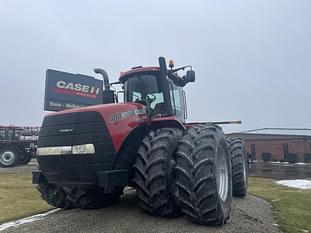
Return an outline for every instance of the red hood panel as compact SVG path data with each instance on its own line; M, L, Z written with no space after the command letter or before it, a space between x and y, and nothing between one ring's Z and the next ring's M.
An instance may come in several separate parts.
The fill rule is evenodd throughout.
M116 152L118 152L122 144L131 131L140 125L148 122L148 118L146 112L146 106L136 103L113 103L111 104L107 104L95 105L87 107L71 109L61 111L48 114L50 115L54 115L70 113L77 112L96 111L100 113L104 119L112 139Z

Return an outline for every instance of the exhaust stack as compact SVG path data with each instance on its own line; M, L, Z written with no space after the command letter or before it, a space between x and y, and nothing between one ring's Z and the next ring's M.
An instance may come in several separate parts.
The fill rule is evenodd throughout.
M110 89L109 78L107 73L104 69L98 68L94 68L94 72L98 74L101 74L103 77L104 85L104 89L105 91L109 91Z

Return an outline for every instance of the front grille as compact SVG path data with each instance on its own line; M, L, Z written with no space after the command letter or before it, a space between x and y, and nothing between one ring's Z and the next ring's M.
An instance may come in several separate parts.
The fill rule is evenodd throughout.
M40 133L38 143L38 147L60 146L68 146L92 143L95 147L95 154L87 155L61 155L39 156L37 158L40 168L45 178L51 183L68 184L95 184L97 181L97 172L112 169L116 153L113 145L112 140L104 120L100 113L92 111L90 112L85 112L69 113L47 116L44 119Z
M69 113L58 115L45 116L40 133L38 143L38 147L59 146L67 146L92 143L95 144L96 156L100 156L101 154L105 154L105 157L111 157L108 155L115 155L115 150L108 130L105 122L100 113L92 111L93 112L81 112Z

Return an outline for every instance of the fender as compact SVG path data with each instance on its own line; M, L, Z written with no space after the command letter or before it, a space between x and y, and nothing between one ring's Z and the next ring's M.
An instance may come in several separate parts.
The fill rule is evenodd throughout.
M135 154L140 146L143 139L151 130L156 130L160 128L169 127L178 128L185 132L186 129L182 123L178 119L174 117L163 117L159 118L151 119L151 122L146 122L140 125L131 131L122 144L115 158L113 167L116 169L127 169L130 171L128 179L130 184L134 176L133 170L130 169L133 165L136 159Z
M129 183L131 183L134 176L134 171L135 170L131 169L136 159L136 153L138 150L141 143L144 138L150 131L150 124L146 124L139 126L130 132L130 133L126 138L115 157L113 164L113 169L125 169L129 171L128 178Z
M181 129L183 132L184 130L185 132L186 128L182 122L180 120L173 116L169 117L153 118L151 121L151 125L153 129L155 129L167 127L173 127Z

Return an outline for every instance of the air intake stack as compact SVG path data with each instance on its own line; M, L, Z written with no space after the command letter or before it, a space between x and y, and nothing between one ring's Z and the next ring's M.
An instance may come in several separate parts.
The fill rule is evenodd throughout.
M108 76L107 72L103 69L99 68L95 68L94 71L95 73L100 74L102 75L104 84L103 97L103 104L114 103L115 103L115 94L113 90L110 90L109 76Z

